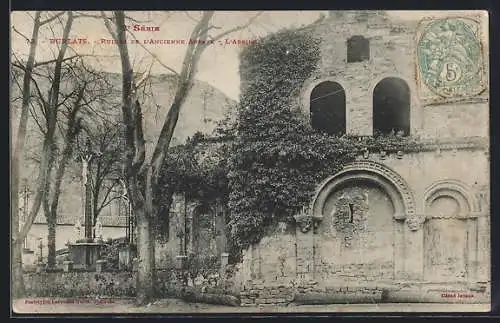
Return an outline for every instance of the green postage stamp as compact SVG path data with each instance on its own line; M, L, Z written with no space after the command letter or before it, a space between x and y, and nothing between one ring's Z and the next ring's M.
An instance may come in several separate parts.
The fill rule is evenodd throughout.
M473 97L484 91L486 87L484 78L485 70L483 63L483 49L481 41L481 27L478 21L470 18L441 18L422 21L417 32L417 55L416 60L419 85L423 93L429 94L437 99L464 99Z

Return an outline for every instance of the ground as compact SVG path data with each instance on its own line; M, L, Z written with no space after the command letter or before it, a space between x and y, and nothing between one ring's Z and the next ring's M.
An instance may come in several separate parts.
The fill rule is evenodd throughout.
M293 312L297 313L304 312L399 312L488 312L491 307L487 304L429 304L425 303L391 304L364 304L342 305L338 304L324 305L303 305L280 307L234 307L185 302L177 299L162 299L143 307L137 307L132 299L108 299L97 301L93 299L69 300L74 303L69 305L67 299L35 298L37 299L21 299L13 301L13 311L19 314L44 313L58 314L69 313L182 313L246 313Z

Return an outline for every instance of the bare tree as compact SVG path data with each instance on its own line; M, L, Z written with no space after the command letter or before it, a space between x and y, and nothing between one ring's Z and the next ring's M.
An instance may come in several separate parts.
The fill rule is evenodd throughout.
M57 214L62 184L66 168L71 159L76 138L81 128L82 110L93 110L92 103L109 94L110 87L104 80L102 75L87 68L81 59L81 55L65 56L69 45L63 41L55 54L56 58L42 62L33 62L30 72L29 58L27 64L14 56L13 66L30 75L29 85L34 85L35 92L30 91L26 112L29 112L42 134L43 142L38 165L39 175L36 185L34 201L26 222L20 232L20 237L25 238L42 205L47 221L48 227L48 266L55 266L55 240L57 221ZM72 12L63 12L48 18L45 22L56 21L62 26L62 39L68 39L74 19ZM53 26L48 24L50 31L54 33ZM26 124L22 128L26 136ZM61 19L62 15L66 15L66 20ZM23 87L22 94L27 93ZM15 176L19 177L18 172ZM20 163L19 159L16 164Z
M191 33L190 39L198 41L190 42L185 53L180 73L176 73L178 77L178 84L172 102L150 159L146 160L146 150L143 129L142 110L140 102L137 96L137 85L134 79L134 73L131 63L127 43L127 33L124 27L126 18L124 11L115 11L113 20L102 14L109 32L116 41L122 64L122 110L124 127L125 151L124 165L126 183L137 225L138 250L139 260L137 280L137 303L142 304L146 303L154 297L155 288L155 264L153 228L154 215L156 214L153 196L159 177L159 173L175 129L180 111L192 86L201 56L206 48L212 43L230 33L247 27L256 17L252 18L245 24L232 29L213 37L209 36L208 32L216 27L210 24L214 11L203 12L201 19L196 20L196 24Z
M22 90L22 103L19 124L17 131L16 141L11 156L11 227L12 251L11 255L12 259L13 284L12 288L14 297L19 297L25 294L25 289L22 270L22 243L26 237L37 214L40 207L43 191L48 174L47 172L40 172L37 182L37 188L35 200L27 220L21 228L19 226L19 190L20 166L22 162L25 149L28 119L30 112L30 105L32 97L31 87L33 80L34 68L45 64L45 62L35 63L36 50L37 50L40 28L63 15L65 13L58 13L42 21L41 12L37 11L33 19L33 27L31 37L26 37L14 28L13 31L19 34L30 44L28 57L24 65L18 60L18 65L24 73L23 81L21 86ZM63 60L67 45L60 48L59 63ZM44 158L41 163L46 170L49 163L49 158Z
M91 143L93 150L99 152L99 157L94 160L92 166L89 170L92 193L92 201L93 225L95 225L97 218L104 209L117 199L122 198L122 192L121 181L123 177L121 163L123 147L121 137L121 123L113 122L113 120L103 119L92 128L88 126L86 131Z
M93 106L100 103L101 99L110 94L110 86L103 75L86 67L82 62L77 61L75 64L69 64L65 67L68 71L67 79L64 80L65 84L72 83L72 86L67 86L69 93L60 92L62 104L58 107L60 115L57 120L57 124L61 132L60 136L62 139L62 149L60 149L57 140L52 143L53 151L52 155L54 159L59 158L56 164L52 163L43 201L43 207L48 226L48 266L55 266L56 247L55 243L59 201L61 190L61 185L63 181L66 169L72 159L78 135L84 125L83 120L91 123L89 119L95 120L96 116L93 115L95 110ZM52 171L56 172L54 181L51 181L52 177ZM55 126L54 124L50 124L48 119L44 121L48 125ZM48 136L46 131L43 136Z

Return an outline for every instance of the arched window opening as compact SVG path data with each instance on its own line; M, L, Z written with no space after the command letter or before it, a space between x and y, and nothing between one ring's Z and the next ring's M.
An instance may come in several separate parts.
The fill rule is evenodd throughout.
M347 42L347 63L355 62L359 62L370 59L370 49L369 40L362 36L354 36L349 38Z
M311 124L314 129L321 132L336 135L343 135L346 131L346 97L345 92L342 86L335 82L327 81L317 85L311 92L310 101Z
M200 205L194 210L193 215L193 246L194 252L201 256L205 256L213 253L212 249L214 242L214 213L212 209L206 205Z
M410 133L410 90L406 82L399 78L393 77L389 77L380 81L376 86L373 92L373 127L374 135L385 134L393 134L399 136L408 136Z

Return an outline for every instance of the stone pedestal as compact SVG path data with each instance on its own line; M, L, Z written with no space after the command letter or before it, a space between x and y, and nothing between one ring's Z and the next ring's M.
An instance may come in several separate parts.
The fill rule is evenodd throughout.
M45 264L40 262L38 264L37 262L36 271L38 273L40 273L44 271L45 269Z
M186 268L187 262L187 256L185 255L177 255L176 258L176 268L179 270L184 270Z
M69 272L73 270L73 261L64 261L63 264L63 268L64 272Z
M74 244L69 244L68 247L70 253L74 264L87 269L91 269L95 268L96 263L99 258L101 250L104 244L100 242L78 242Z
M97 260L96 263L96 272L100 273L104 271L106 263L106 261L104 260Z
M23 264L31 264L29 265L35 264L36 258L35 252L26 248L24 248L22 254Z
M127 244L123 244L119 246L119 270L131 270L133 265L132 261L136 256L136 247L133 245Z

